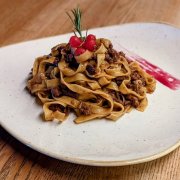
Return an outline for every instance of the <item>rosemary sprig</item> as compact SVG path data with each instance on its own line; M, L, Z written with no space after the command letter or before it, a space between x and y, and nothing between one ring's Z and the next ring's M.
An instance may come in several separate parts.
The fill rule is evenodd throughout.
M82 39L82 36L81 27L82 29L81 24L81 17L82 13L80 9L79 10L79 6L78 8L71 10L72 15L72 17L70 13L66 12L72 22L74 26L74 30L75 30L78 32L78 33ZM75 31L74 32L74 34L77 36L75 32Z

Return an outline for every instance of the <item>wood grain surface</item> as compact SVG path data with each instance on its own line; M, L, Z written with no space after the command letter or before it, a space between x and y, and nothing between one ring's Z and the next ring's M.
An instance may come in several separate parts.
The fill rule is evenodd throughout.
M180 28L180 0L107 0L77 0L79 1L71 0L8 0L0 0L0 46L7 45L13 43L70 32L72 30L72 26L65 12L79 5L83 11L83 18L84 28L86 29L130 22L150 22L154 21L159 22L166 22L174 25ZM134 180L180 180L180 148L162 158L150 162L137 165L118 167L93 167L73 164L61 161L48 157L33 150L20 143L1 127L0 128L0 180L9 179L18 179L22 180L27 179L56 179L111 179Z

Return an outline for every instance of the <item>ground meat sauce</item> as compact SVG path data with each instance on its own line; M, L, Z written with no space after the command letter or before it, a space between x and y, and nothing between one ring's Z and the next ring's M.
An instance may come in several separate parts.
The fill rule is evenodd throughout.
M46 78L50 79L50 76L51 72L54 68L53 64L49 64L51 63L45 65L45 71L46 69L45 74Z
M138 98L130 94L128 96L127 94L127 99L131 101L131 105L136 108L140 105L139 104Z
M63 112L63 114L66 110L67 109L63 106L59 104L51 104L49 107L50 110L54 112L57 111Z
M63 57L62 56L61 52L64 47L62 46L61 46L57 48L57 52L58 52L56 56L59 60Z
M145 80L137 71L133 71L131 75L131 79L132 81L137 80L141 80L142 81L142 85L145 86L146 85L146 81Z
M96 70L94 66L90 64L89 63L86 67L86 69L90 75L94 75L96 72Z
M105 60L110 63L113 63L113 59L111 58L109 54L105 54Z
M93 60L97 60L97 55L95 54L93 54L92 58Z
M124 104L124 101L123 94L122 94L119 92L112 90L110 90L109 89L108 94L110 94L114 101L115 101L121 104Z
M87 115L93 114L92 113L90 107L85 103L81 102L79 105L79 110L80 114Z
M142 89L142 84L141 86L142 82L139 80L135 81L133 81L128 83L127 85L126 83L127 88L131 89L140 95L144 95L142 94L144 93Z
M126 84L127 88L131 89L137 93L141 95L143 95L144 91L143 93L142 86L146 86L146 82L144 78L139 74L137 73L139 72L135 71L131 74L131 79L129 83ZM119 79L115 78L117 79L116 82L116 83L120 85L121 81L122 83L121 78Z
M127 76L120 76L116 78L115 77L115 81L118 86L121 85L122 81L128 78Z
M76 70L78 68L79 64L78 62L77 64L77 62L73 55L71 54L67 54L66 57L65 61L69 64L69 67Z
M126 95L123 95L122 93L114 91L115 90L110 90L109 89L108 94L110 94L113 100L125 106L130 105L131 105L136 108L138 107L140 102L139 103L138 98L130 94Z
M60 84L60 86L52 88L49 90L50 97L55 97L56 98L60 97L64 95L64 96L68 96L74 98L78 98L78 94L72 91L65 86L66 85Z
M120 57L118 52L115 50L114 50L112 45L110 45L106 54L105 55L105 60L109 63L113 63L117 61L119 57Z
M62 92L59 87L55 87L51 89L51 93L53 97L60 97L62 94Z
M78 64L73 54L71 53L71 49L69 44L68 44L64 47L65 48L61 50L61 53L65 55L65 60L67 64L68 62L69 67L76 70L78 68L79 64L79 62Z
M56 57L53 63L54 66L57 67L60 60L61 59Z
M65 86L66 85L61 84L60 86L60 90L62 93L62 95L68 96L74 98L78 98L78 94L72 91Z
M126 100L125 98L124 105L125 106L131 105L131 101L130 100Z

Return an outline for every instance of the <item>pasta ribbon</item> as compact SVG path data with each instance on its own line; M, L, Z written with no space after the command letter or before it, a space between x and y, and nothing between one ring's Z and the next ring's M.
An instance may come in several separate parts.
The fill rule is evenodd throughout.
M96 40L97 47L95 51L93 52L87 50L82 54L78 56L73 55L74 50L67 43L59 44L51 49L51 54L37 58L36 58L33 66L32 77L27 83L27 87L31 93L35 95L40 100L43 105L44 117L45 120L50 121L56 119L62 122L68 117L69 112L73 111L78 117L73 121L78 124L95 119L100 119L104 118L115 121L125 114L129 112L134 108L140 111L144 111L148 104L147 93L153 93L156 87L156 80L142 69L136 61L130 62L126 59L125 54L124 54L113 49L111 41L107 39L101 38Z

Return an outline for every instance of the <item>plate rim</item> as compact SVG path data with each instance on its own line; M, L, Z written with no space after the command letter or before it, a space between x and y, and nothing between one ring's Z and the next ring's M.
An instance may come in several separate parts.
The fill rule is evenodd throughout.
M179 140L174 144L166 149L158 153L147 156L140 158L128 160L107 161L97 160L91 160L80 158L75 158L64 156L60 154L52 152L50 152L46 149L39 147L30 143L26 140L20 136L19 136L13 131L11 131L1 120L0 125L3 129L4 129L12 136L26 146L38 152L53 158L64 161L77 164L95 166L107 166L105 167L112 166L121 166L132 165L147 162L160 158L170 153L176 149L180 146L180 140ZM150 22L134 22L119 24L109 26L99 27L92 28L91 30L104 28L120 26L126 25L149 24L165 25L175 29L180 30L180 27L178 27L173 24L167 23L168 22L157 21L154 21ZM44 37L36 39L27 40L27 41L18 42L13 44L9 44L4 46L0 46L0 49L5 48L9 46L17 45L22 43L50 38L56 37L58 36L71 34L69 33L64 33L66 34L61 34L53 36Z
M49 152L45 149L43 149L32 144L27 142L27 141L19 136L15 133L11 131L9 131L8 127L2 123L0 125L11 135L17 140L19 141L26 146L36 151L49 157L55 158L55 159L64 161L77 164L95 166L102 166L106 167L115 166L120 166L133 165L151 161L162 157L170 153L176 149L180 146L180 140L178 140L175 144L164 150L158 153L148 156L140 158L129 160L123 160L111 161L93 160L89 160L81 158L77 158L67 157L62 155L56 154L58 153Z

